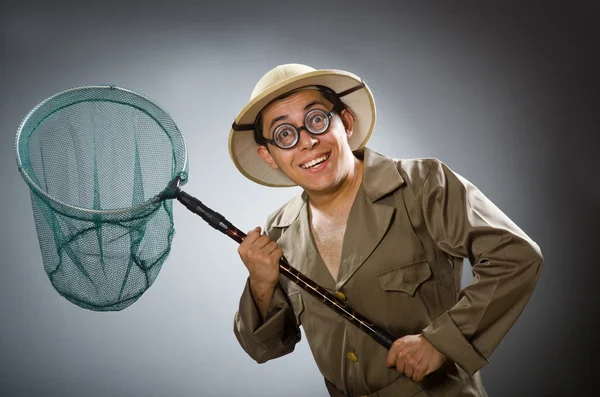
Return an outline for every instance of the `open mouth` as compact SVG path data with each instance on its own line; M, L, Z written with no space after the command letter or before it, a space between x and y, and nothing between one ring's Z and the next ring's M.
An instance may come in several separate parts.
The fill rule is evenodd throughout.
M323 155L306 163L300 165L301 168L305 169L309 169L318 167L319 165L325 161L330 157L331 153L327 153Z

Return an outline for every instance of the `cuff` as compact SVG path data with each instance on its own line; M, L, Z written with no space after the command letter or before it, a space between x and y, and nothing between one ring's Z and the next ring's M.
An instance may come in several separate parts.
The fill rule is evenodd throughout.
M267 317L265 321L262 321L257 307L250 291L249 281L248 279L240 300L238 318L245 322L250 333L258 342L262 343L273 337L276 334L284 329L285 317L286 310L289 306L284 294L279 285L276 288L271 302L267 312Z
M423 336L439 351L466 371L471 376L488 363L487 359L480 354L467 340L453 321L448 312L446 312L426 328L422 332Z

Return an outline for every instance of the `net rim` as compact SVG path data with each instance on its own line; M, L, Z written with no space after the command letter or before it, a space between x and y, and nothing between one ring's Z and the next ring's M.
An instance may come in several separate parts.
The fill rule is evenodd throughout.
M165 199L163 192L170 189L168 185L163 191L141 204L131 207L101 210L97 210L75 206L56 199L48 194L35 183L25 170L19 150L19 145L24 128L28 122L39 110L43 106L59 97L79 91L97 90L99 89L103 90L108 89L121 91L139 98L153 105L169 119L177 129L181 138L184 151L183 162L181 169L175 173L175 178L180 177L181 185L185 184L187 180L188 153L184 135L181 132L177 124L168 112L155 101L140 93L132 90L115 85L86 85L64 90L49 97L39 103L29 111L19 125L15 139L15 151L18 170L30 188L37 194L57 205L75 211L91 215L116 215L140 211L146 208L157 204Z

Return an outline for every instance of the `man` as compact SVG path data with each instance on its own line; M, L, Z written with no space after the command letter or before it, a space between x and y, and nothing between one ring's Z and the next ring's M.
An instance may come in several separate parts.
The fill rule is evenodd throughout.
M290 353L300 338L301 324L330 396L486 396L479 372L526 305L538 279L543 260L539 247L473 185L436 159L395 160L365 148L375 123L375 106L371 92L361 79L351 73L335 70L316 70L305 65L291 64L276 67L263 76L254 89L249 103L237 116L230 132L229 150L236 167L252 181L269 186L300 186L304 191L269 216L263 234L259 227L248 233L238 252L250 275L234 320L234 332L243 349L259 363ZM292 266L337 296L340 300L398 338L388 351L369 336L280 274L278 264L283 254ZM473 264L474 279L470 286L460 289L463 257Z

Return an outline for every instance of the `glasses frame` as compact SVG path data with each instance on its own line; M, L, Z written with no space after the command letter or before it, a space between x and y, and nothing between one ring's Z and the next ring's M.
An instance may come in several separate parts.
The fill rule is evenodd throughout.
M290 123L284 123L279 125L275 127L274 131L275 131L283 126L287 126L296 131L296 138L293 144L289 146L282 146L278 144L276 140L267 138L262 135L262 139L265 144L268 143L277 147L283 150L290 150L296 147L300 141L301 131L305 130L311 134L316 136L324 134L328 132L330 125L330 121L334 114L344 108L337 104L328 112L321 109L314 109L310 110L305 114L304 119L304 123L302 126L298 127ZM325 117L326 122L326 126L323 130L319 132L315 131L311 131L311 129L306 126L308 120L309 115L314 112L321 112Z

